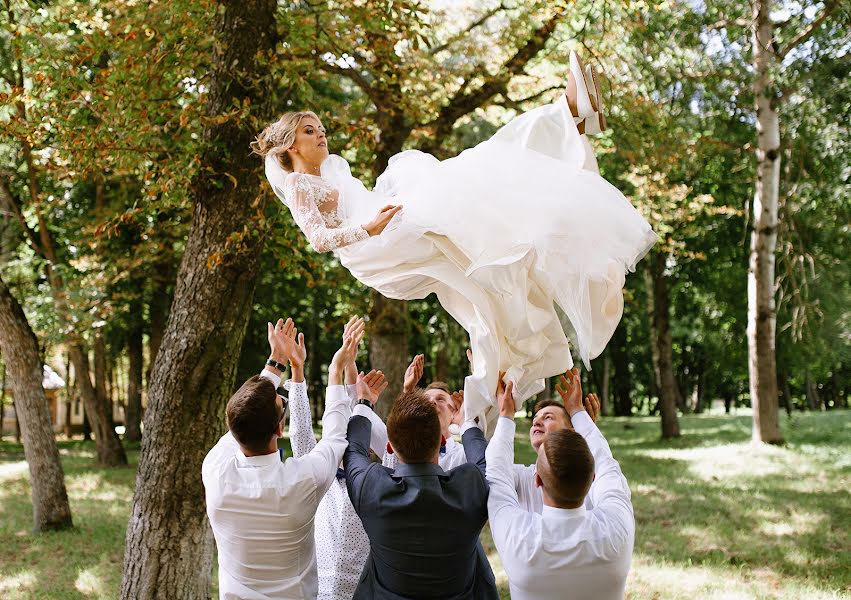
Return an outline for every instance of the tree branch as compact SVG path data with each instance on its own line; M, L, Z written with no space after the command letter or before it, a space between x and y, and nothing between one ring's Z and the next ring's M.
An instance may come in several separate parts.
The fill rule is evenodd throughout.
M781 49L777 51L777 55L781 60L792 50L807 41L832 13L838 8L840 4L839 0L828 0L825 4L821 15L815 19L803 30Z
M444 132L451 127L460 117L473 111L499 93L505 93L508 81L514 76L522 72L527 64L544 48L554 32L558 23L564 14L557 11L552 17L536 30L523 46L504 64L497 74L487 76L484 83L477 89L469 93L465 93L466 83L458 91L449 102L440 109L437 117L424 126L437 128L439 132Z
M506 9L503 1L498 6L486 12L478 19L473 22L465 29L453 36L443 43L430 49L429 54L433 56L453 44L467 35L473 30L477 28L499 12Z
M5 176L0 176L0 205L5 206L7 211L14 214L36 253L43 258L46 258L36 233L27 223L22 212L22 204L11 191Z

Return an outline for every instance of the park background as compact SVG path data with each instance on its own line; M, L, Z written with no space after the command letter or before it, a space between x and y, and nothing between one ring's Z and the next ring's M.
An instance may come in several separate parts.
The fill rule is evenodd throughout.
M316 418L321 415L325 372L349 314L368 314L368 336L358 364L384 370L392 382L379 407L386 414L413 353L426 354L427 376L460 387L467 371L466 334L431 298L407 303L387 300L360 285L329 255L316 254L264 182L262 162L247 149L254 135L285 110L314 109L327 127L330 151L344 155L360 178L371 184L395 152L415 147L445 159L487 138L518 112L555 99L565 85L571 48L601 73L609 131L592 139L602 174L626 194L658 232L660 242L627 278L625 316L605 351L583 375L584 387L603 399L602 427L632 486L638 529L629 598L847 598L851 589L851 419L847 410L851 365L849 151L851 9L840 1L804 2L759 0L375 1L172 0L168 2L3 0L0 4L0 459L0 598L205 598L215 592L214 545L204 513L199 463L224 429L224 404L237 383L259 370L267 352L265 322L291 315L307 337L309 384ZM527 438L519 435L517 457L533 461ZM488 545L502 588L507 588L495 551Z

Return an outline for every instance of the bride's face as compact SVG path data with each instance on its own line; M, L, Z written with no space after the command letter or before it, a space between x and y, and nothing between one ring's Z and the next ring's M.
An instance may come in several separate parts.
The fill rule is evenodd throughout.
M289 150L294 162L300 160L310 165L319 165L328 155L327 141L324 128L320 122L316 119L311 117L305 117L297 128L295 141Z

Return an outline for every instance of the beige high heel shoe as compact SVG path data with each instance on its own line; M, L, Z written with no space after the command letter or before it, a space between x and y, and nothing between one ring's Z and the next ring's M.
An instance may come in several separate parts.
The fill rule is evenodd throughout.
M591 80L594 89L591 92L591 96L597 109L594 118L587 119L585 130L587 135L591 135L599 133L608 129L604 112L601 88L599 82L596 71L592 65L588 65L585 72L586 76L586 81Z

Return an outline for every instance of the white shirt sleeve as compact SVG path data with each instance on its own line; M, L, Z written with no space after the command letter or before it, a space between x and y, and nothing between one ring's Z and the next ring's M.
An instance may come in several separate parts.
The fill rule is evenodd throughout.
M300 458L294 459L307 466L312 473L317 486L317 493L320 498L325 494L336 476L338 466L348 444L346 437L346 430L348 421L351 415L350 403L343 385L333 385L327 387L326 398L326 407L322 422L323 430L322 438L310 452Z
M298 458L307 454L315 447L317 443L312 427L312 420L307 391L306 382L288 382L290 419L289 432L290 440L294 457Z
M363 416L369 419L371 423L371 432L370 447L377 456L384 456L388 439L386 425L375 412L364 405L359 404L354 407L352 414Z
M540 521L540 515L524 510L520 505L515 487L514 476L514 437L516 426L513 419L506 417L499 417L494 434L488 445L486 452L487 471L486 476L490 486L488 501L488 515L493 539L500 556L511 557L524 556L522 546L530 540L529 532L533 531L536 521ZM504 565L508 574L516 561L506 560Z
M595 461L595 479L589 493L591 497L594 513L605 514L605 520L622 536L634 535L634 515L628 483L612 453L605 438L586 412L582 411L573 416L572 420L575 430L583 436L588 444Z

